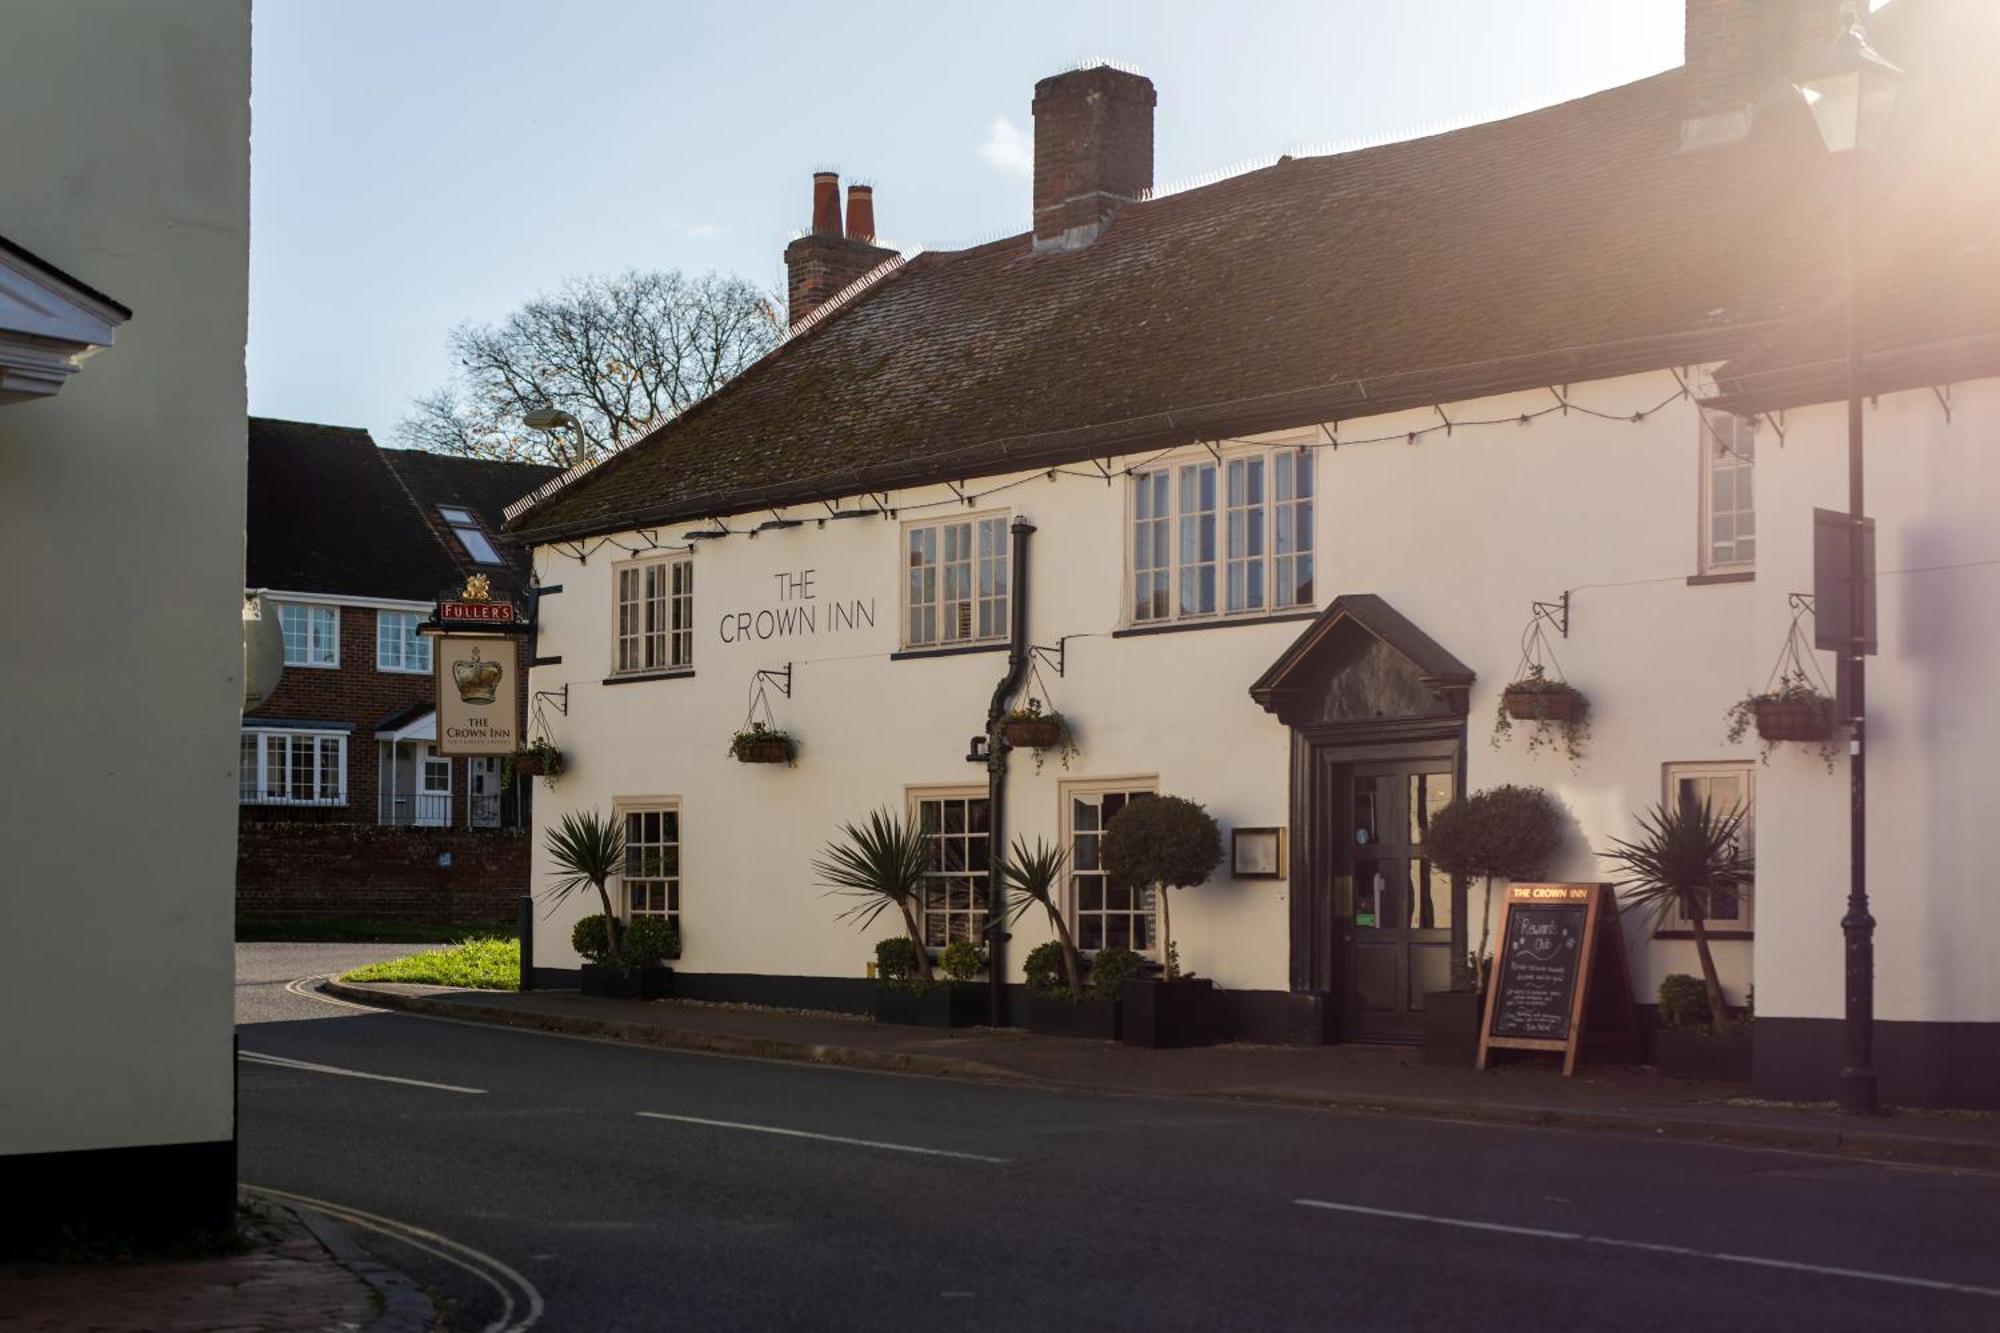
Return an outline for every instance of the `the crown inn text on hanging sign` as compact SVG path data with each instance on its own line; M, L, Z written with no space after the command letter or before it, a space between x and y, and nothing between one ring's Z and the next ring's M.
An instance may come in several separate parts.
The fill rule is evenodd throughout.
M873 597L820 601L814 585L816 568L774 573L778 605L755 610L725 611L719 619L718 632L723 643L818 635L876 626L876 601Z

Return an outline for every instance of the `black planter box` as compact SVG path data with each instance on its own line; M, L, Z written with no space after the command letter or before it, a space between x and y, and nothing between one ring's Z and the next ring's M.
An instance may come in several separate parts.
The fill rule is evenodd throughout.
M1751 1080L1753 1044L1752 1029L1748 1024L1727 1024L1720 1033L1712 1034L1702 1028L1662 1028L1655 1033L1655 1066L1660 1076L1684 1079L1746 1083Z
M1472 992L1425 992L1423 1015L1423 1060L1427 1064L1472 1068L1476 1064L1479 1032L1483 1017L1484 995Z
M580 969L582 994L612 998L643 999L670 998L674 992L673 970L665 966L654 966L629 970L623 970L610 965L585 963Z
M1180 1048L1213 1045L1213 982L1207 978L1139 979L1126 981L1122 994L1121 1040L1126 1044L1151 1048Z
M1115 1041L1120 1038L1120 1001L1090 997L1074 1000L1031 993L1028 999L1028 1030L1034 1034Z
M920 992L884 984L876 985L874 995L874 1019L879 1023L950 1028L977 1026L986 1022L988 1015L988 986L974 982L942 982Z

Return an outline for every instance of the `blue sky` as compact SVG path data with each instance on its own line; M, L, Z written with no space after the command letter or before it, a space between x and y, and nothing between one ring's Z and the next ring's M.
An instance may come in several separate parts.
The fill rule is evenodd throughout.
M258 0L254 21L250 402L253 413L367 427L389 445L411 399L450 375L446 335L460 321L489 322L566 277L635 267L733 271L774 290L781 288L783 244L809 220L810 172L824 166L875 183L878 230L890 241L945 248L1027 229L1033 82L1094 56L1137 67L1157 84L1156 180L1163 185L1302 146L1416 132L1442 121L1494 116L1639 78L1680 63L1683 0L1320 0L1316 3L1086 0L964 4L460 0Z

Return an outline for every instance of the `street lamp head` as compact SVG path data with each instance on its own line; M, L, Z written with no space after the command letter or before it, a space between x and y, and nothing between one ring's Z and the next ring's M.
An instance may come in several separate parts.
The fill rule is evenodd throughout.
M1835 154L1875 146L1887 119L1904 72L1867 45L1857 16L1826 52L1800 72L1795 84L1813 115L1826 149Z
M548 405L529 409L523 416L524 423L531 429L548 432L564 427L580 430L580 425L571 414Z

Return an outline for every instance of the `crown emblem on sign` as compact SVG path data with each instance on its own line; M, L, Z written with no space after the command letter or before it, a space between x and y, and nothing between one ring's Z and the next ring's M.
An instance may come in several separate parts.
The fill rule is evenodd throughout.
M486 602L491 600L491 587L489 577L484 574L473 574L467 580L460 595L462 600L476 602Z
M500 662L481 660L479 647L475 646L470 660L455 660L452 665L452 673L455 685L462 701L469 704L490 704L494 702L504 670Z

